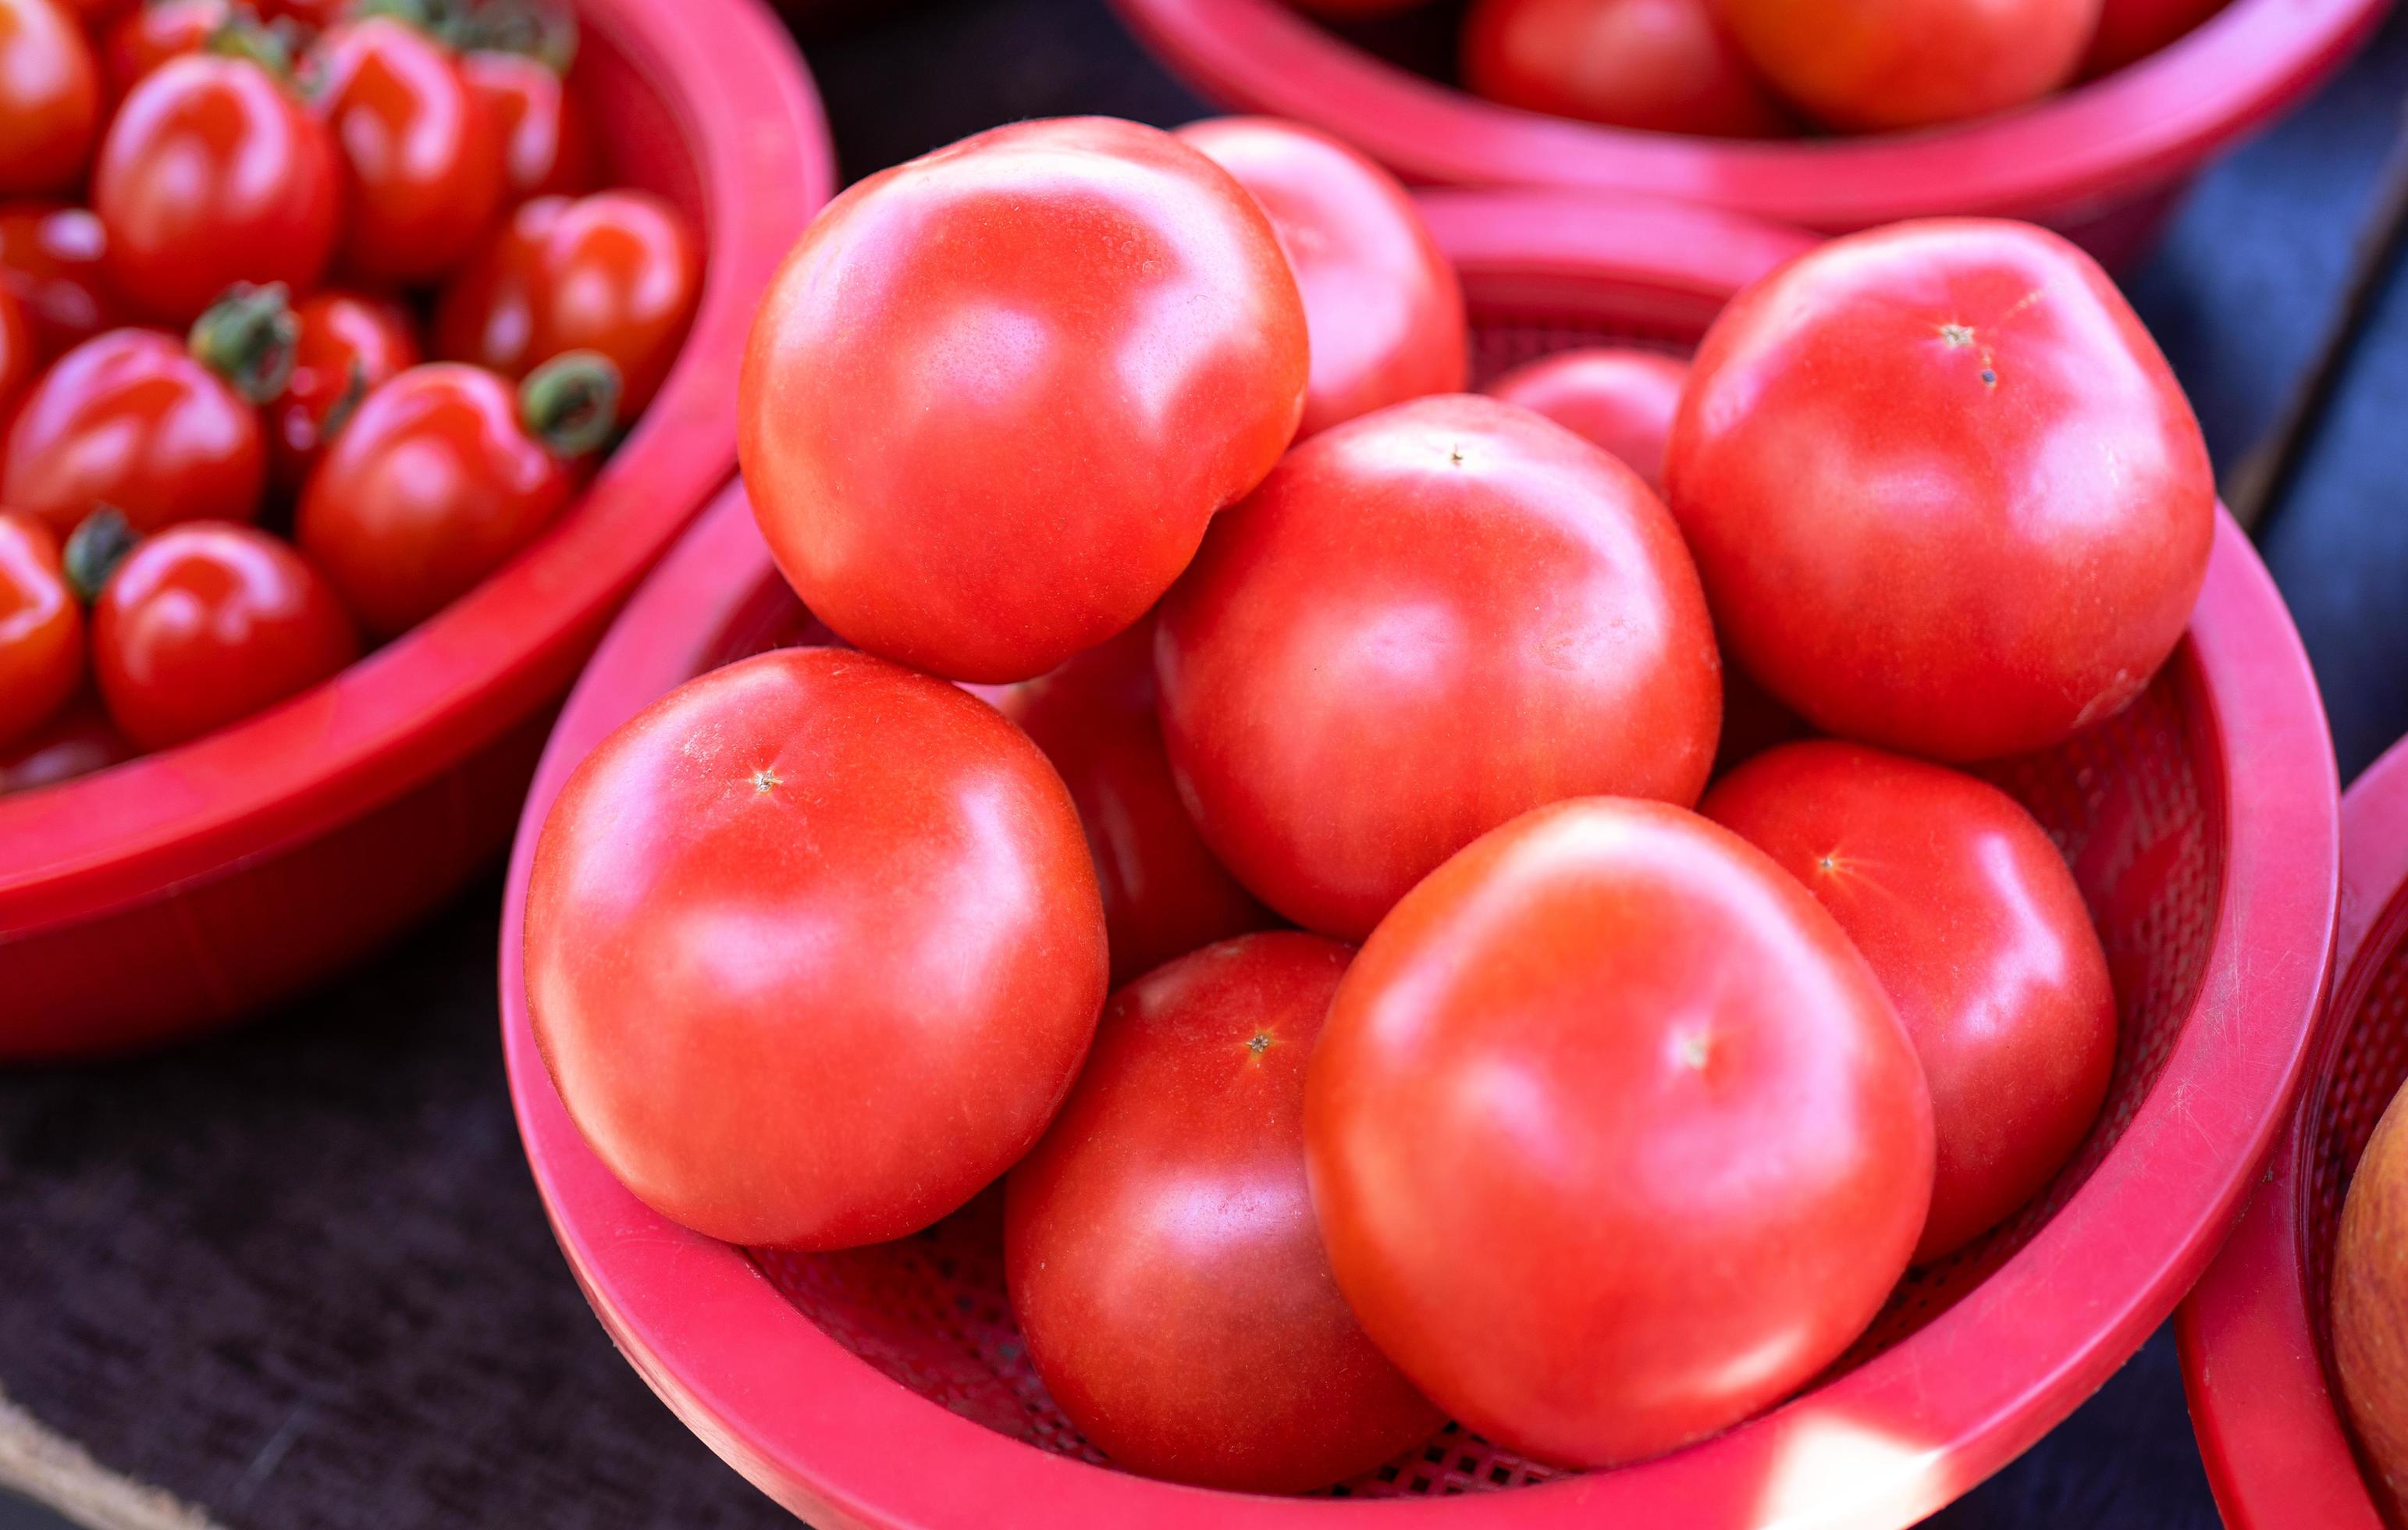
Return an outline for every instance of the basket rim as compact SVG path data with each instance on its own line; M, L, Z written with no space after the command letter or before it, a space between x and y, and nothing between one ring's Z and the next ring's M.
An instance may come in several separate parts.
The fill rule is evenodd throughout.
M2344 855L2333 1002L2318 1025L2298 1106L2239 1227L2177 1315L2177 1330L2186 1392L2203 1463L2220 1511L2234 1530L2384 1530L2384 1521L2361 1473L2315 1335L2307 1277L2307 1201L2304 1180L2314 1165L2311 1127L2377 959L2396 949L2408 886L2408 740L2402 740L2364 772L2343 798Z
M195 740L82 779L0 799L0 939L79 922L150 897L225 865L305 840L382 803L480 748L571 679L576 662L648 566L734 471L734 375L756 295L810 216L834 193L835 154L814 84L792 41L756 0L688 0L673 14L645 0L574 0L584 30L606 40L660 96L692 161L704 208L705 275L695 318L669 376L640 421L560 522L531 548L443 611L296 698Z
M2071 217L2177 180L2234 137L2272 118L2341 66L2381 21L2387 0L2235 0L2190 33L2138 63L2020 109L1957 125L1856 138L1776 141L1713 139L1605 126L1506 107L1418 75L1368 53L1279 0L1111 0L1152 51L1209 98L1242 109L1289 116L1335 134L1411 179L1444 184L1568 186L1681 198L1834 233L1934 212Z
M2221 770L2223 883L2204 978L2179 1040L2123 1137L2065 1208L1997 1272L1917 1334L1838 1380L1698 1447L1638 1466L1467 1499L1300 1500L1223 1494L1101 1469L996 1434L905 1388L853 1356L791 1306L745 1252L681 1229L635 1201L580 1140L537 1055L524 1005L520 924L535 838L552 796L594 741L703 663L723 614L772 572L738 485L724 493L627 608L564 711L520 822L501 918L500 1003L512 1100L532 1172L570 1267L623 1352L682 1420L758 1487L814 1523L921 1527L1145 1523L1174 1527L1297 1525L1310 1515L1452 1516L1503 1527L1589 1523L1612 1513L1637 1523L1776 1523L1768 1491L1823 1522L1904 1526L1939 1508L2020 1451L2087 1396L2172 1308L2228 1228L2286 1108L2328 974L2338 854L2336 783L2322 708L2288 613L2239 529L2222 514L2201 604L2175 662L2188 709ZM1520 276L1695 290L1722 275L1754 275L1804 246L1794 231L1755 229L1758 265L1717 244L1730 215L1516 193L1431 197L1433 232L1464 266L1476 308L1481 281ZM1839 1480L1780 1476L1807 1444L1846 1467ZM1911 1443L1883 1425L1908 1417L1924 1421Z

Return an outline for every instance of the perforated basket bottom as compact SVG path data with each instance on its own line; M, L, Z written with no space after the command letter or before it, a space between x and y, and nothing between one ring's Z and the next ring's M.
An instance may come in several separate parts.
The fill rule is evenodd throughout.
M2298 1171L2306 1179L2300 1189L2310 1318L2321 1358L2330 1373L2329 1293L2334 1248L2344 1199L2358 1162L2383 1113L2408 1077L2408 888L2402 888L2369 929L2370 934L2336 992L2335 1008L2342 1017L2327 1071L2310 1081L2304 1096L2312 1123Z
M1963 1252L1907 1278L1868 1333L1833 1369L1842 1372L1907 1337L1951 1306L2024 1244L2083 1186L2153 1088L2200 982L2218 900L2219 804L2204 794L2196 764L2201 746L2186 710L2188 660L2181 652L2132 707L2057 750L1988 766L1984 772L2027 805L2064 851L2101 935L2118 995L2120 1031L2114 1080L2105 1108L2085 1144L2054 1182L2016 1217ZM1002 1285L999 1200L993 1191L936 1227L896 1243L823 1256L756 1251L757 1264L800 1311L880 1372L965 1417L1040 1449L1103 1463L1046 1394L1023 1348ZM1557 1475L1451 1425L1422 1448L1331 1491L1339 1495L1381 1496L1495 1491ZM1676 337L1634 335L1592 325L1514 321L1475 330L1475 374L1481 378L1566 346L1609 339L1681 350ZM774 580L725 629L722 660L826 636ZM2408 1033L2388 1028L2381 1094L2365 1108L2358 1144L2408 1065ZM2392 1013L2408 1000L2408 963L2387 989Z

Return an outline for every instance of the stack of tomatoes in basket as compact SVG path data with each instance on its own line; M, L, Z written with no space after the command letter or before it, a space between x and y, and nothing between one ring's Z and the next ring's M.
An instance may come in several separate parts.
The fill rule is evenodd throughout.
M672 360L698 295L700 250L681 213L647 193L594 191L594 149L566 77L576 37L566 16L496 0L472 9L277 0L264 15L232 0L165 0L146 5L0 0L0 791L42 784L196 736L294 695L438 610L510 558L566 508L589 463L648 402Z
M1830 242L1739 295L1689 364L1618 350L1558 356L1469 395L1461 295L1405 195L1353 150L1284 123L1238 120L1166 133L1090 119L1002 127L868 179L831 205L788 259L757 316L741 382L740 455L760 526L786 579L838 640L750 657L681 686L606 739L561 791L535 849L523 933L532 1028L563 1102L604 1164L663 1215L744 1246L824 1251L907 1236L1004 1178L1006 1280L1029 1354L1054 1399L1097 1448L1129 1469L1226 1487L1306 1491L1378 1465L1450 1418L1530 1457L1603 1466L1674 1450L1779 1401L1847 1351L1911 1265L1946 1257L2042 1188L2088 1129L2109 1082L2116 1022L2107 964L2063 861L2021 807L1959 765L2055 745L2135 697L2178 641L2204 575L2215 512L2198 425L2154 344L2100 269L2055 235L2002 222L1912 223ZM1790 734L1712 783L1718 741Z

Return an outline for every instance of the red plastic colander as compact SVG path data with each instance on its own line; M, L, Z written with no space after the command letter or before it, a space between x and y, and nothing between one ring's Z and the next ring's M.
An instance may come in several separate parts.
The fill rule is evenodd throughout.
M2329 1372L2331 1258L2345 1191L2377 1120L2408 1076L2408 745L2397 746L2354 784L2343 804L2344 861L2334 998L2314 1044L2298 1107L2239 1228L2179 1314L2177 1336L2195 1428L2215 1500L2233 1530L2381 1530L2385 1523L2359 1466Z
M611 181L652 189L681 206L700 232L706 253L704 290L684 349L655 400L561 523L535 547L452 607L297 700L195 741L70 783L0 798L0 1060L79 1055L154 1043L256 1008L322 976L403 927L449 894L505 844L557 702L627 592L734 469L735 367L760 290L834 185L833 151L811 82L791 43L758 0L575 0L583 36L576 70Z
M1910 1280L1860 1346L1812 1391L1750 1423L1668 1458L1611 1473L1558 1474L1454 1430L1329 1495L1287 1499L1226 1494L1141 1479L1105 1465L1049 1401L1020 1346L1001 1287L997 1218L992 1195L920 1237L826 1256L752 1253L692 1234L653 1214L615 1181L577 1135L537 1055L524 1007L520 927L529 861L547 807L573 765L613 727L680 680L802 634L808 619L773 570L739 491L729 492L632 601L563 712L521 823L503 917L499 996L513 1099L532 1170L568 1263L623 1351L683 1421L752 1482L815 1524L948 1530L1459 1525L1904 1526L1948 1501L2020 1451L2086 1396L2172 1308L2225 1235L2285 1111L2328 972L2337 860L2334 772L2316 690L2283 605L2243 536L2225 522L2188 639L2132 708L2056 751L1994 770L2058 836L2100 926L2118 988L2122 1032L2110 1105L2079 1155L2033 1206L1972 1251ZM1805 246L1804 236L1704 209L1607 204L1541 193L1433 193L1423 205L1465 279L1482 376L1565 345L1605 338L1684 348L1734 289Z
M1299 119L1342 137L1411 179L1454 185L1572 187L1678 198L1838 233L1912 217L1956 213L2003 216L2047 223L2116 265L2144 250L2188 179L2216 154L2302 96L2373 33L2386 0L2238 0L2179 41L2131 66L2028 107L1973 122L1916 133L1780 142L1740 142L1606 127L1499 106L1373 56L1279 0L1113 0L1134 31L1175 71L1224 106Z

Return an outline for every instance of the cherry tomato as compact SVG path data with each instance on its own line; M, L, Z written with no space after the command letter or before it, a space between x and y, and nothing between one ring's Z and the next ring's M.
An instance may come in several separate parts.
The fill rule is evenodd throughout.
M1970 760L2050 746L2137 695L2180 637L2203 579L2214 531L2214 481L2199 425L2170 368L2129 307L2091 258L2046 230L1997 221L1950 220L1908 223L1830 241L1743 292L1718 318L1697 354L1668 452L1667 486L1733 658L1823 731L1944 760Z
M184 522L140 541L107 577L92 612L92 663L100 692L115 725L143 750L164 749L218 729L298 694L345 667L359 652L354 630L329 586L288 544L253 527L222 522Z
M82 610L66 582L57 540L45 523L28 514L0 511L0 745L14 743L57 712L79 689L85 674Z
M503 149L504 195L511 203L535 196L581 193L595 182L597 171L592 133L577 97L561 74L544 61L516 52L479 50L463 54L459 67L472 93L482 100Z
M0 207L0 291L15 297L33 325L38 354L52 359L107 329L117 327L123 322L103 269L107 236L97 217L86 208L35 202Z
M1855 0L1845 4L1801 4L1797 0L1715 0L1722 21L1756 71L1788 101L1828 126L1850 133L1911 129L1987 115L2044 96L2072 79L2100 12L2100 0Z
M99 78L90 48L77 17L53 0L0 0L0 195L52 193L72 187L85 167L99 123Z
M39 358L34 326L17 300L5 290L0 290L0 421L8 421L19 395L29 387L36 373Z
M1306 1064L1352 952L1343 945L1307 934L1245 935L1190 953L1113 994L1074 1091L1044 1137L1006 1180L1006 1284L1032 1363L1069 1421L1120 1466L1153 1476L1243 1492L1306 1492L1373 1468L1432 1436L1445 1420L1366 1338L1334 1283L1307 1190L1302 1118Z
M1969 775L1855 745L1819 740L1788 745L1760 756L1713 787L1700 810L1768 853L1829 909L1881 981L1914 1041L1931 1091L1937 1132L1937 1167L1930 1213L1914 1255L1918 1263L1948 1254L2000 1223L2043 1187L2081 1143L2106 1095L2115 1051L2115 1002L2105 956L2071 874L2044 830L2005 793Z
M1154 670L1154 622L1150 615L1127 632L1047 673L989 698L1037 742L1069 787L1096 865L1110 936L1113 982L1123 984L1172 959L1227 937L1266 927L1275 921L1206 849L1178 795L1155 717Z
M1356 150L1313 130L1270 118L1227 118L1189 124L1174 135L1225 167L1260 204L1285 251L1304 302L1309 334L1310 379L1298 438L1405 398L1462 391L1468 376L1468 326L1458 279L1400 184Z
M2104 0L2079 72L2085 78L2093 78L2125 67L2179 39L2222 9L2227 0Z
M565 377L583 387L607 386L560 371L535 374L524 390L477 367L439 363L412 367L369 393L322 455L302 493L294 530L295 541L326 574L366 632L379 638L398 635L464 594L537 537L566 508L578 480L572 460L599 444L611 418L610 401L554 397L547 390ZM594 360L571 355L553 365L573 369Z
M1477 0L1466 19L1460 70L1466 86L1480 95L1524 109L1628 128L1724 137L1758 138L1788 135L1795 129L1714 16L1714 0Z
M1285 258L1254 199L1203 155L1154 128L1105 119L1071 119L999 127L857 183L823 211L774 277L752 331L739 385L739 456L758 520L781 569L809 606L851 642L952 679L1004 682L1030 678L1133 624L1189 563L1211 515L1257 483L1294 436L1308 380L1306 316Z
M88 689L13 744L0 748L0 795L44 787L88 775L134 757L135 750L113 726L95 696Z
M1361 939L1407 889L1473 838L1528 808L1567 796L1610 793L1693 804L1706 780L1719 723L1720 673L1704 599L1670 518L1637 477L1590 444L1526 410L1474 395L1409 401L1337 428L1297 448L1236 513L1215 526L1192 568L1164 605L1156 651L1165 742L1182 790L1205 840L1254 894L1291 920L1341 938Z
M650 402L676 357L698 298L701 273L698 245L681 213L661 198L637 191L609 191L577 199L545 196L522 205L445 292L437 314L434 341L439 354L516 377L566 351L581 349L608 356L618 365L626 387L622 410L630 420Z
M191 520L251 520L257 513L265 478L265 455L255 408L226 380L171 336L145 330L118 330L86 342L53 364L27 395L8 434L0 503L41 516L62 538L101 504L117 508L142 532Z
M551 809L534 856L524 933L529 1008L538 1046L565 1105L597 1154L639 1199L688 1227L736 1243L824 1250L899 1237L955 1209L1028 1151L1070 1089L1106 994L1106 936L1092 868L1068 794L1035 746L990 708L957 689L860 652L795 648L756 656L689 681L639 714L588 755Z
M1546 416L1616 456L1661 494L1666 443L1688 370L1686 362L1653 351L1616 348L1594 348L1559 352L1516 368L1492 380L1483 391Z
M1760 851L1683 808L1626 799L1583 799L1538 809L1482 837L1411 891L1366 944L1340 985L1307 1077L1304 1135L1313 1201L1340 1289L1380 1349L1465 1426L1512 1450L1564 1465L1605 1467L1658 1454L1727 1427L1785 1395L1836 1358L1870 1321L1905 1267L1929 1203L1934 1154L1931 1104L1910 1041L1873 976L1831 917Z
M322 37L310 53L314 108L337 143L346 171L341 257L345 269L366 282L412 282L440 278L467 258L502 203L503 143L484 99L471 91L455 57L437 40L394 17L373 16L337 25Z
M102 60L110 98L122 99L135 85L173 57L196 52L236 16L234 0L149 0L124 15L108 28Z
M333 250L341 191L333 144L323 128L306 112L288 83L250 59L198 52L170 59L132 88L104 138L93 179L93 205L107 231L106 266L116 293L136 307L166 322L188 323L236 282L283 283L299 292L314 287Z
M299 489L330 437L337 432L368 393L420 361L408 314L389 301L350 293L323 292L304 300L293 309L296 335L292 373L283 389L265 408L265 422L274 480L287 492Z

